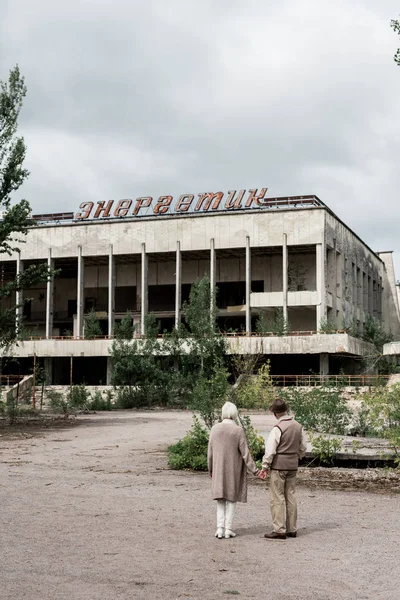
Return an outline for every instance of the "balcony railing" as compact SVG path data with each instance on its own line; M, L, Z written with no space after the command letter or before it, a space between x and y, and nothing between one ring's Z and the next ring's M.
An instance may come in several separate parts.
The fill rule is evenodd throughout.
M335 386L356 387L367 387L381 385L386 385L389 379L390 375L346 375L342 374L338 375L319 375L312 374L308 375L272 375L271 378L274 385L282 387L294 386L305 387Z

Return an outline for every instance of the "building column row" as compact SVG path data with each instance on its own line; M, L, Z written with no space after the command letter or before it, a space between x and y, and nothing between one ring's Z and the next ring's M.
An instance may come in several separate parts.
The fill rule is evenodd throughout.
M81 338L84 334L84 310L85 306L84 287L85 263L82 250L82 246L78 246L77 269L77 304L76 323L74 335ZM145 322L148 311L148 256L145 243L143 243L141 249L140 281L138 281L138 295L140 299L140 334L145 335ZM110 337L114 335L115 325L115 299L116 277L115 257L113 253L113 246L110 244L108 256L108 332ZM245 251L245 326L247 334L251 332L251 250L250 237L246 236ZM317 309L317 324L326 312L324 300L325 296L324 252L322 244L317 244L317 288L321 302ZM181 289L182 285L182 260L181 245L178 240L176 248L175 297L175 327L178 327L181 321L182 305ZM287 235L283 233L282 260L283 284L283 315L286 323L288 319L288 262ZM53 332L54 312L54 279L52 278L47 282L46 295L46 338L50 338ZM210 282L211 308L215 302L215 297L217 270L215 241L213 237L210 241ZM16 326L18 331L22 317L23 292L17 292L16 301ZM17 261L17 275L22 274L24 266L23 262L18 256ZM47 264L50 269L54 269L54 260L49 249Z

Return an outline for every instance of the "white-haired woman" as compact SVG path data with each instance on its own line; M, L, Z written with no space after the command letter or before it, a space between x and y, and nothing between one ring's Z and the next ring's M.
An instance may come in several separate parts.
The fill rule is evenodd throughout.
M208 449L208 468L209 474L212 479L212 498L217 501L217 528L215 536L219 538L230 538L236 535L232 529L234 515L237 502L247 502L247 487L246 468L255 475L259 476L259 472L250 453L243 429L234 422L238 419L238 412L236 406L230 402L226 402L222 408L222 421L211 428Z

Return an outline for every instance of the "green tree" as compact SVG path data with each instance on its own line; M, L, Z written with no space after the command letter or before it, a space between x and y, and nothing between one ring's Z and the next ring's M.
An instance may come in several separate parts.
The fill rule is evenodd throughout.
M94 339L99 336L102 336L103 334L98 318L97 318L95 310L92 308L86 320L84 333L86 339Z
M145 334L142 338L129 340L122 338L117 338L112 344L110 351L112 362L112 370L111 383L117 390L117 402L123 408L129 408L141 406L150 406L154 404L165 404L168 396L167 374L161 363L162 355L161 342L157 337L159 328L154 315L150 313L145 317Z
M400 20L391 20L391 21L390 25L395 32L399 35L400 35ZM400 67L400 48L398 48L394 56L394 60Z
M23 167L26 154L26 147L23 137L17 136L18 118L26 92L26 87L17 65L9 74L8 82L0 81L0 208L2 215L0 222L0 254L5 253L10 255L14 252L19 252L19 247L27 233L29 228L35 224L30 216L31 208L27 200L23 199L13 204L13 196L29 175L29 171ZM12 301L10 307L10 298L14 298L15 292L26 290L38 283L46 281L56 273L49 270L46 264L29 266L18 276L0 286L0 347L8 346L16 340L19 332L15 326L16 304Z
M132 339L134 334L135 328L133 324L131 315L128 311L125 316L121 320L120 322L116 324L115 329L115 337L118 339L124 339L128 340Z
M372 317L371 315L367 315L364 325L364 330L362 336L363 340L372 344L374 348L372 353L363 357L363 368L365 372L372 373L387 374L395 370L395 366L391 359L382 355L383 345L392 341L393 337L391 333L384 330L380 322Z

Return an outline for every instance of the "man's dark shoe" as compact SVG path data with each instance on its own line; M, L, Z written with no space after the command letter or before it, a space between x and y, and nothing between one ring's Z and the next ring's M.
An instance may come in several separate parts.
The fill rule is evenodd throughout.
M287 531L286 536L291 538L295 538L297 537L297 533L296 531L294 532L288 532Z
M285 540L286 538L286 534L282 533L271 532L273 533L268 533L264 534L264 538L269 539L278 539Z

